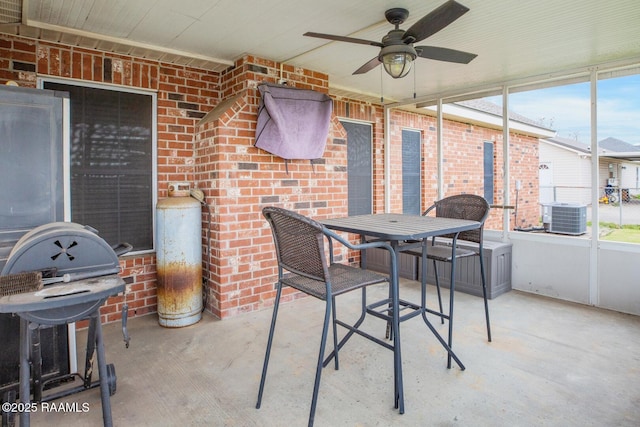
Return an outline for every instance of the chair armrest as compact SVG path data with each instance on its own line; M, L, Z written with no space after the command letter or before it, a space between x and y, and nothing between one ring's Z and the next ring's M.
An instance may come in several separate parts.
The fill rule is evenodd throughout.
M329 241L331 263L333 263L333 247L331 241L334 239L346 247L353 250L364 250L374 248L380 248L389 251L391 272L397 271L396 260L393 249L387 242L380 240L356 244L355 245L336 233L324 227L323 232Z
M437 202L428 207L423 213L422 216L426 216L433 210L437 207Z

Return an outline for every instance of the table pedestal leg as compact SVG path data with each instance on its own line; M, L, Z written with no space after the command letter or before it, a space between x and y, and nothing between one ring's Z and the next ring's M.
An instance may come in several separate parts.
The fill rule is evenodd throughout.
M400 332L399 285L399 273L398 269L399 261L399 246L397 241L393 241L391 244L393 251L391 262L391 274L390 276L392 281L391 285L392 315L392 327L391 327L394 346L395 395L395 407L398 408L400 414L404 414L404 404L403 381L402 369L401 348Z

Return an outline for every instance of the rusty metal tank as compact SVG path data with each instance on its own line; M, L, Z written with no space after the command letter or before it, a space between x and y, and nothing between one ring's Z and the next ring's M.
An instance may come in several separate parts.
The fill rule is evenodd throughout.
M156 210L156 226L157 292L159 324L165 327L183 327L196 323L201 319L203 306L202 289L201 205L199 201L190 196L189 183L169 183L169 197L158 202Z

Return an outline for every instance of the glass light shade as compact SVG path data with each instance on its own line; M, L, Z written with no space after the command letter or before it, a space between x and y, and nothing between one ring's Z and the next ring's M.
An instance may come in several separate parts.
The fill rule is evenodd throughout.
M382 62L385 70L392 78L401 78L407 75L411 69L413 61L415 57L409 53L405 52L401 52L399 53L388 53L382 56Z

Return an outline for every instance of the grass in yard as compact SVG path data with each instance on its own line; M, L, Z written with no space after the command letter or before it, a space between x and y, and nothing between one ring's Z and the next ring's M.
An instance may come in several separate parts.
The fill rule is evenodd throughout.
M606 235L601 237L601 240L614 241L620 242L635 243L640 243L640 230L634 229L613 229Z
M601 222L600 227L603 232L600 238L602 240L623 242L632 243L640 243L640 225L624 225L621 227L614 223L609 223Z

